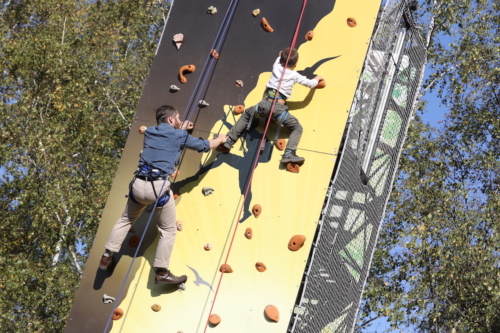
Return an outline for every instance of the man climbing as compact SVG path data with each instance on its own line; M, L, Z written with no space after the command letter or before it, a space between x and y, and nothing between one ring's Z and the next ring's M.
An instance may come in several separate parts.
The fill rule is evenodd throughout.
M313 89L318 86L319 81L324 79L320 76L316 76L312 79L308 79L294 70L296 68L299 56L296 49L287 48L280 52L278 57L273 65L272 74L266 86L265 97L256 105L246 109L235 124L228 133L228 138L225 144L221 147L220 151L229 151L233 145L243 133L254 114L263 118L267 118L271 110L274 99L277 99L273 115L273 120L291 131L287 145L280 163L303 163L305 159L296 155L296 151L302 134L303 129L297 118L290 114L286 105L286 100L291 96L293 86L297 83ZM277 90L283 71L285 71L279 93ZM286 62L289 54L290 55L287 65Z
M168 268L177 230L175 203L171 198L173 194L170 188L170 183L166 178L175 173L175 163L183 148L186 148L200 152L207 152L226 142L226 135L219 135L216 139L208 140L193 137L185 130L189 122L181 123L178 112L173 106L163 105L156 110L156 116L157 126L148 128L145 132L143 150L140 156L139 167L130 185L130 191L127 203L124 211L114 226L105 247L105 252L102 256L99 266L103 271L113 266L113 254L119 251L122 243L132 225L136 221L148 204L152 204L158 199L157 207L154 213L157 220L160 233L154 264L156 284L175 284L184 283L187 279L187 275L177 276L173 275Z

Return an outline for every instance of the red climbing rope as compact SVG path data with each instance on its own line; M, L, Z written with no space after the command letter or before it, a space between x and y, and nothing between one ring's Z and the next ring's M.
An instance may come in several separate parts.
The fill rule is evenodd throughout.
M260 140L250 173L249 180L246 187L243 200L233 233L226 257L223 266L224 267L226 266L232 247L241 216L243 211L249 190L252 182L255 169L257 165L261 147L264 143L274 111L276 103L278 99L276 97L273 101L270 111L262 137ZM290 47L292 50L295 46L299 30L307 2L307 0L303 0L303 2L299 18L296 26L295 31ZM205 325L204 332L206 332L209 322L209 318L212 313L222 280L225 273L221 272L219 280L212 303L208 317ZM289 52L278 86L276 90L279 92L284 77L291 53Z

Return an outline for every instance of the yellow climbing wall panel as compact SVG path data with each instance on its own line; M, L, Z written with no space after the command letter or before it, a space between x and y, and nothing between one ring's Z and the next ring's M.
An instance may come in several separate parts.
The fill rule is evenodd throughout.
M262 205L262 214L257 218L251 217L241 224L236 222L243 199L238 184L239 171L224 163L203 175L192 189L177 199L177 218L183 221L184 231L178 232L170 268L175 275L188 274L185 292L154 284L154 274L151 269L156 249L156 240L137 261L138 269L131 279L127 294L119 306L125 313L124 318L113 322L112 332L203 332L220 278L219 266L224 263L235 226L237 230L228 261L234 272L223 276L213 309L223 320L217 327L208 327L206 331L223 332L286 332L297 295L326 192L335 162L340 142L368 46L380 2L368 0L337 0L333 12L323 18L314 30L314 39L299 48L300 59L296 70L302 70L301 64L311 64L323 59L325 54L341 57L322 64L316 72L325 78L327 85L325 89L315 91L312 100L305 108L292 111L305 129L297 153L307 159L298 174L287 172L280 165L281 153L275 149L271 161L257 165L253 179L251 208L254 204ZM259 73L258 84L245 99L246 107L258 103L271 73ZM287 244L291 237L298 234L307 236L305 244L298 252L288 251ZM265 320L264 311L267 304L275 305L280 311L280 321L276 323ZM310 89L297 85L290 101L303 101ZM113 202L116 208L109 219L116 220L126 202ZM239 140L230 153L243 157L245 148ZM202 158L205 164L216 159L218 152L212 151ZM123 256L117 269L126 270L131 258ZM347 17L355 17L358 23L357 27L351 29L346 22ZM255 262L262 262L268 267L266 272L257 272ZM216 190L208 197L202 194L201 187L211 187ZM244 237L245 229L251 227L254 235L251 240ZM151 310L152 304L158 304L163 308L158 313ZM204 244L210 242L213 246L212 250L204 251ZM275 125L271 125L269 139L274 137ZM220 122L213 127L212 132L219 132ZM141 124L137 122L131 130L136 131ZM286 137L287 130L283 130L280 137ZM232 116L226 119L234 123ZM262 124L257 131L264 130Z

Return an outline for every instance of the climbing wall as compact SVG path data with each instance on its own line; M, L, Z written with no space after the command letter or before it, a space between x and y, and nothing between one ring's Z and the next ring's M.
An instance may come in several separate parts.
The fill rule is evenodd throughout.
M158 236L154 223L145 231L149 213L144 211L114 258L118 262L114 270L102 271L97 267L110 231L125 206L129 183L137 166L143 138L139 131L140 126L155 126L154 108L167 103L178 108L183 119L189 118L194 124L193 136L208 139L214 134L227 132L239 117L234 111L236 105L252 106L260 101L273 64L280 50L290 45L301 11L302 1L272 1L184 0L173 3L159 49L153 63L85 270L67 325L66 332L269 332L287 332L334 167L348 115L354 96L381 1L353 0L310 1L305 7L296 45L300 55L296 70L307 76L322 75L326 83L325 89L312 89L296 86L287 107L299 119L304 131L297 154L307 160L298 173L288 172L279 162L282 153L274 145L277 126L271 123L263 151L258 150L264 127L264 120L257 121L227 155L214 151L204 154L188 151L183 155L179 175L172 187L179 195L176 200L177 216L183 227L177 236L170 268L175 275L188 275L185 291L174 286L155 285L152 268ZM143 242L127 280L125 278L136 249L130 246L129 239L135 236L143 237ZM254 158L259 159L246 201L242 199ZM186 83L179 82L179 68L192 64L197 69L185 75ZM303 246L294 251L289 250L289 242L294 235L296 244L305 239ZM206 324L210 314L217 314L222 319L218 325ZM233 272L223 274L218 270L227 258ZM116 298L123 284L124 292L118 300L103 302L103 294ZM116 320L108 321L115 306L124 313ZM266 32L260 24L264 16L274 32ZM180 32L184 37L179 49L172 37ZM262 211L257 218L251 212L258 203ZM272 308L279 312L279 318L263 312ZM289 131L282 129L278 138L287 139ZM205 100L209 106L197 108L199 98ZM305 40L307 31L314 31L313 40ZM217 7L217 14L206 12L209 6ZM218 60L209 54L217 46ZM211 195L202 191L203 187L213 188ZM170 85L176 85L181 90L171 91ZM252 238L247 237L247 228L251 228ZM259 7L260 15L251 15ZM204 249L207 243L211 244L211 250ZM241 79L243 86L234 83Z

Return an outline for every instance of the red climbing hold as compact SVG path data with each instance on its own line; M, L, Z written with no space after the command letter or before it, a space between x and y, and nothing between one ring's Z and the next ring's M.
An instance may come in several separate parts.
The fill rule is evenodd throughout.
M314 35L314 32L312 31L310 31L306 33L305 38L305 39L309 41L313 39Z
M232 273L233 271L230 265L228 264L223 264L222 266L221 264L219 271L223 273Z
M132 249L133 248L137 247L140 241L140 237L141 236L135 235L131 237L130 237L129 241L129 245Z
M238 115L244 112L245 108L244 105L236 105L238 106L234 106L233 109L234 114L237 114Z
M294 163L287 163L286 168L286 170L292 173L299 173L300 169L300 166L298 164Z
M179 79L181 83L186 83L187 81L186 77L184 76L184 72L188 72L191 73L195 71L195 66L193 65L184 65L186 66L182 66L179 70Z
M307 238L303 235L296 235L292 237L289 242L288 245L289 250L293 251L297 251L303 246L306 239Z
M209 318L210 325L211 324L215 326L218 325L221 321L220 315L219 317L217 314L211 314Z
M286 140L284 139L279 139L275 142L275 146L278 150L283 151L285 149L286 145Z
M262 211L261 205L257 204L253 206L252 211L252 212L257 219L260 215Z
M112 318L113 320L117 320L121 319L124 313L122 309L120 308L116 308L113 313Z
M245 232L245 237L248 239L252 239L253 235L252 229L251 228L247 228Z
M270 25L269 24L267 20L266 20L263 16L261 20L261 25L264 31L265 30L266 32L270 32L270 33L274 31Z
M265 309L265 315L271 320L277 322L279 321L279 312L275 305L267 305Z
M142 134L144 134L147 129L147 127L145 126L141 126L139 129L139 133Z

